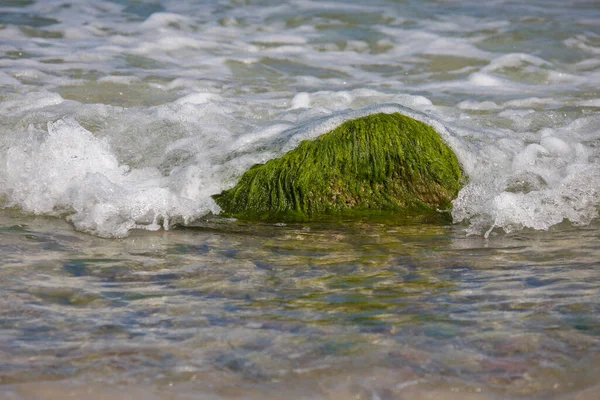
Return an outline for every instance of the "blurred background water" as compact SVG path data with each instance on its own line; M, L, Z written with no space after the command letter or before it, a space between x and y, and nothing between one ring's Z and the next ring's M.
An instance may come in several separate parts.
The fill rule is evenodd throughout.
M595 1L486 1L185 1L64 1L0 0L0 353L0 397L13 398L226 398L515 398L596 398L600 355L598 217L600 198L600 33L600 9ZM350 117L380 111L400 111L432 124L457 153L470 179L455 201L450 218L437 221L344 221L291 225L252 224L209 217L220 210L209 196L233 185L246 168L282 154L302 140L318 136Z

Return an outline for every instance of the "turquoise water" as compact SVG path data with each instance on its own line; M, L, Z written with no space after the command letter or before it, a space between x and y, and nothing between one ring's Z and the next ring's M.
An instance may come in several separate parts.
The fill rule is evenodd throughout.
M11 1L0 2L0 353L0 398L17 399L235 399L597 399L600 364L600 294L598 206L600 202L600 35L600 10L595 2L428 1L322 2L302 0L283 2L256 1ZM221 219L210 196L232 186L249 166L271 159L355 116L399 111L431 124L456 152L470 180L454 202L452 211L431 222L394 218L299 224L265 224Z

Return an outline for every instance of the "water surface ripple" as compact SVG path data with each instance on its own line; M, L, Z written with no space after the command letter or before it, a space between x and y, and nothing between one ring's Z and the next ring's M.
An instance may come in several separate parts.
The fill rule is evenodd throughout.
M75 388L96 383L137 387L147 381L154 396L191 396L184 398L274 396L329 398L417 398L424 395L460 395L541 398L555 398L595 386L600 359L600 276L596 243L600 227L595 225L582 229L564 225L547 232L528 231L486 239L466 237L458 227L441 224L348 223L275 226L218 220L199 223L197 227L160 233L137 233L119 242L77 234L58 220L17 220L5 217L0 237L3 247L20 256L6 259L0 271L2 356L0 382L15 397L32 390L32 382L68 381Z

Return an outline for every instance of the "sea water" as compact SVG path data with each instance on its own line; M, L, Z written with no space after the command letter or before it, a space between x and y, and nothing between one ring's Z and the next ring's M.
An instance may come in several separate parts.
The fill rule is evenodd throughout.
M100 1L0 0L0 352L0 397L21 399L38 398L235 398L488 398L596 398L600 356L600 280L598 248L600 188L600 8L595 1L371 1ZM282 155L303 140L317 137L348 119L372 113L398 111L431 124L454 150L469 178L444 222L392 221L342 221L326 224L255 224L215 218L220 210L210 196L231 187L250 166Z

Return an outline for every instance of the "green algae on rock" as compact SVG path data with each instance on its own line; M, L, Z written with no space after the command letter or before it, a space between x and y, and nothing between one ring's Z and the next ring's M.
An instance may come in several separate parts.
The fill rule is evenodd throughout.
M410 214L434 213L439 209L449 209L463 183L461 167L454 153L433 128L428 125L398 113L391 114L377 113L345 122L335 129L313 140L307 140L281 157L252 167L243 175L235 187L213 196L225 215L245 219L293 221L306 221L328 216L364 215L373 212L394 212Z

